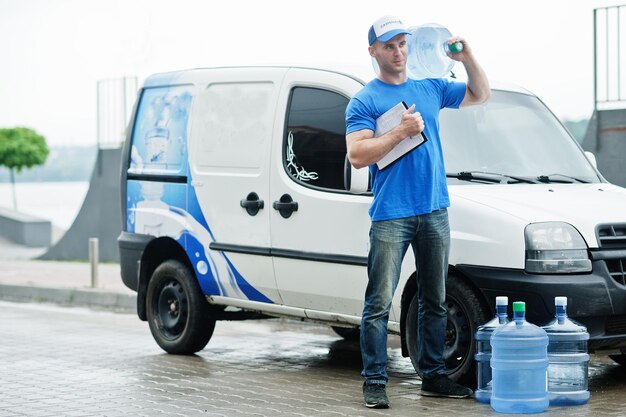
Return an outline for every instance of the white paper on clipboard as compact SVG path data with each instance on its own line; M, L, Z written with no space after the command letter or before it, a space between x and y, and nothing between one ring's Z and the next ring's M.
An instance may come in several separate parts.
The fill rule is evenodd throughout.
M400 142L382 158L377 163L378 168L381 170L387 167L408 153L428 140L423 132L418 135L410 136L404 139ZM376 126L375 137L381 136L400 124L402 119L402 116L408 107L403 100L376 119Z

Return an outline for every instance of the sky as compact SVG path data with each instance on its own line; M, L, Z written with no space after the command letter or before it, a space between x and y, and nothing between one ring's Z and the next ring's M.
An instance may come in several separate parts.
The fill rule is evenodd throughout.
M490 80L517 84L537 94L560 119L578 120L591 117L594 105L593 90L593 9L621 4L614 1L594 0L483 0L412 1L392 2L361 0L317 0L313 1L281 0L211 0L0 0L0 127L27 126L42 134L50 145L95 145L97 141L97 81L125 77L136 77L139 85L152 73L193 68L234 65L298 65L346 68L356 66L371 68L367 47L367 32L373 21L385 14L400 16L408 27L432 22L440 24L467 40Z

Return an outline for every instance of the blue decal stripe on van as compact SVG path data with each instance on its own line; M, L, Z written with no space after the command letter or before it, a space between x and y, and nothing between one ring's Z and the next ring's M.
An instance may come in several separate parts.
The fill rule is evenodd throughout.
M250 284L237 270L233 264L224 254L220 254L228 265L229 273L234 278L237 288L231 288L230 291L239 291L250 300L268 303L274 302L264 295ZM188 185L188 213L210 234L210 239L214 241L215 238L206 220L199 204L197 196L194 187ZM205 290L205 294L212 295L228 295L228 291L223 288L220 283L220 279L227 278L218 276L214 277L210 276L204 267L200 270L196 269L196 273L203 272L204 279L199 280L204 281L206 286L201 282L201 287ZM190 251L188 248L187 252L190 258L200 251ZM211 267L211 259L206 260ZM213 242L209 242L209 249ZM210 253L206 255L210 258ZM212 284L214 279L215 285ZM189 181L192 181L190 176Z
M186 242L187 255L194 268L195 273L201 288L204 294L209 295L231 296L237 298L243 296L252 301L268 303L274 302L254 288L237 270L231 261L225 254L221 253L216 257L206 252L203 243L192 233L187 232L180 238L179 243L183 243L183 236ZM219 262L225 262L228 268L227 270L222 269L222 274L218 274L219 266Z
M190 185L192 179L190 175L188 178L188 202L188 210L189 214L193 216L195 220L199 222L208 232L212 240L216 240L205 218L201 208L199 204L196 192L194 187Z
M224 258L230 267L232 272L235 276L236 281L239 287L249 300L267 303L274 303L270 299L265 296L248 283L243 277L236 269L232 263L225 254L223 254Z
M223 292L220 289L218 280L213 273L213 268L211 268L211 262L206 255L202 244L193 234L185 232L178 241L180 243L186 247L186 251L189 259L193 267L200 286L204 294L213 295L219 295Z

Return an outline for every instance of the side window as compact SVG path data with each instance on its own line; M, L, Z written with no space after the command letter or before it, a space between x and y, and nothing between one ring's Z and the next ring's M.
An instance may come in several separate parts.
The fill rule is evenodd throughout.
M147 88L143 91L138 109L133 133L130 165L128 169L128 174L186 175L187 168L186 155L186 141L188 116L192 98L191 90L186 86Z
M344 190L343 172L346 153L345 134L345 110L349 100L343 95L330 91L313 88L297 87L292 90L288 112L287 125L283 145L284 166L289 175L297 182L310 187L332 190Z

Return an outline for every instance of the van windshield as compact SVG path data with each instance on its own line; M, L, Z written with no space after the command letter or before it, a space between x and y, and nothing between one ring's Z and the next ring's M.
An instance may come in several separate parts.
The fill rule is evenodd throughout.
M448 176L462 180L473 180L497 183L503 182L516 183L546 183L550 182L565 183L598 182L602 181L586 158L582 150L557 119L540 100L533 96L519 93L494 90L490 100L484 105L466 107L458 110L444 109L440 115L440 128L446 168Z

